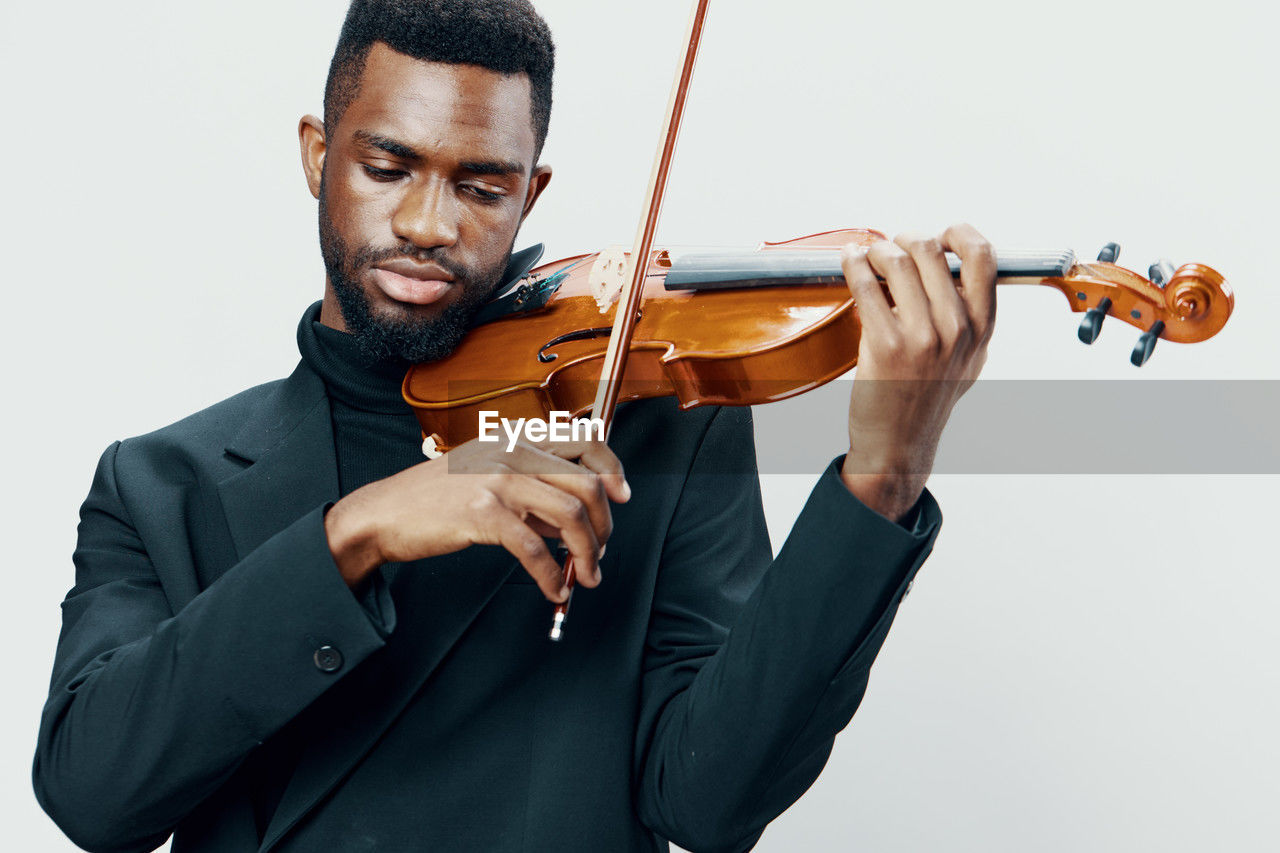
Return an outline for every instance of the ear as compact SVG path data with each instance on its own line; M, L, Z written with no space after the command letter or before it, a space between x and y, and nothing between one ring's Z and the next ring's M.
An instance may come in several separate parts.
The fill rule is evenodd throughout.
M311 194L318 199L319 195L326 147L324 123L314 115L306 115L300 119L298 130L301 158L305 177Z
M528 216L537 200L551 179L552 173L551 167L546 165L540 165L535 167L531 176L521 216L521 223Z

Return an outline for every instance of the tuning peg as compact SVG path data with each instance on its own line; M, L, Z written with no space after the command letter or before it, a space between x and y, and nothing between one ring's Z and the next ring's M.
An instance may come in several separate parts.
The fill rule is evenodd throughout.
M1112 304L1110 297L1103 297L1097 306L1089 309L1085 313L1078 330L1078 337L1084 344L1092 344L1099 336L1103 322Z
M1116 262L1119 256L1121 248L1120 244L1115 242L1108 242L1100 251L1096 259L1101 262L1112 263Z
M1163 288L1173 276L1174 272L1174 267L1171 261L1164 259L1160 259L1154 263L1149 267L1148 278L1156 285Z
M1135 366L1142 367L1152 355L1156 342L1166 325L1163 321L1157 320L1148 331L1144 332L1139 338L1131 354L1131 363Z

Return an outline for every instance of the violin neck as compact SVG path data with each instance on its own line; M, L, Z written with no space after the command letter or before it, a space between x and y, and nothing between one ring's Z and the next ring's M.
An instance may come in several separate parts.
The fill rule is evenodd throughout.
M784 249L786 250L697 252L673 257L665 281L666 290L704 290L779 285L844 284L840 251L833 249ZM1021 251L997 252L997 281L1003 284L1038 283L1047 278L1066 277L1076 263L1074 252L1068 251ZM959 275L960 259L948 251L945 256L953 275Z

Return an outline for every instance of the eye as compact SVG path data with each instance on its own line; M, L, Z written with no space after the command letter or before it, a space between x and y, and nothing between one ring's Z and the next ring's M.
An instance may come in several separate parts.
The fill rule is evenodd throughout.
M385 182L390 181L395 181L406 174L403 170L386 169L380 168L366 164L362 164L362 168L373 180Z
M472 195L482 202L491 203L496 202L502 199L503 195L500 193L493 192L471 184L465 184L461 186L464 191Z

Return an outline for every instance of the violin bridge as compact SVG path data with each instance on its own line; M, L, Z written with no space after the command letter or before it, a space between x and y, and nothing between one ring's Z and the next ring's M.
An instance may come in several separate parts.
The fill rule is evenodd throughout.
M624 286L629 252L624 246L616 245L607 248L599 253L590 271L588 280L590 291L602 314L606 314L617 300Z

